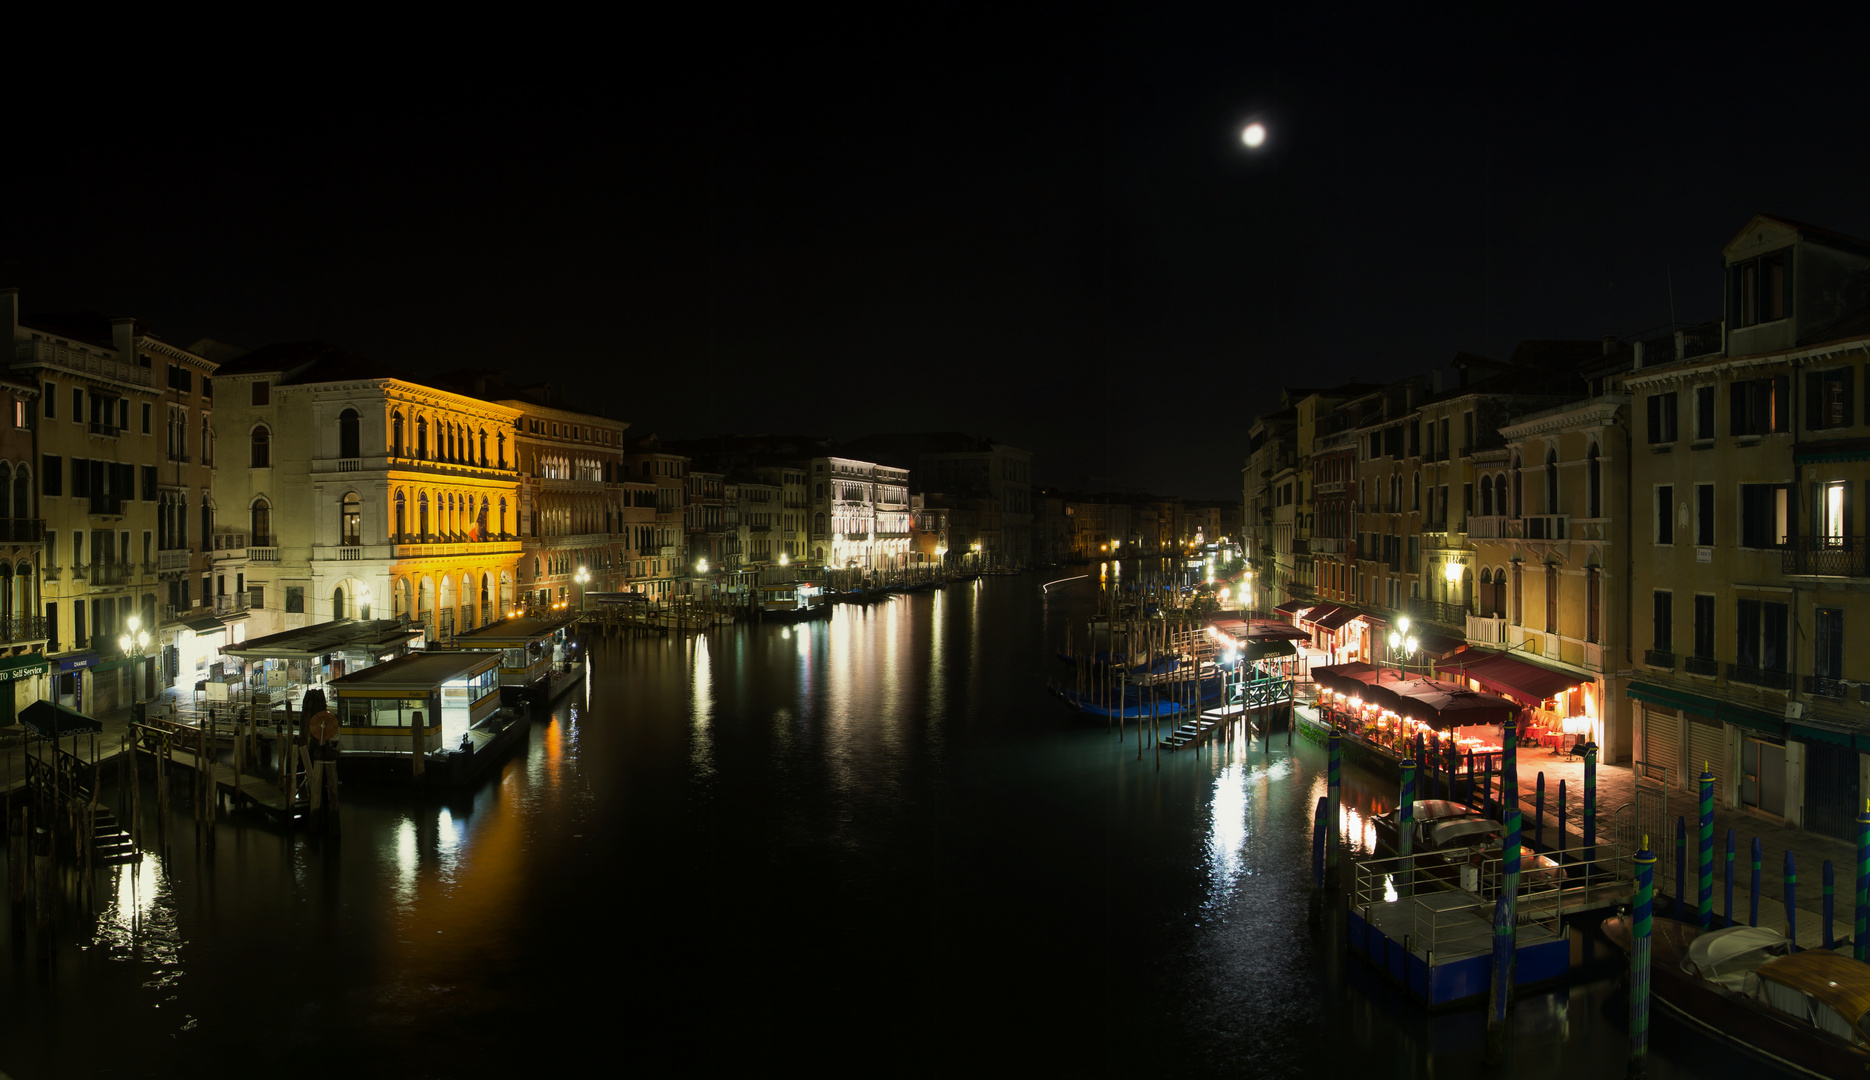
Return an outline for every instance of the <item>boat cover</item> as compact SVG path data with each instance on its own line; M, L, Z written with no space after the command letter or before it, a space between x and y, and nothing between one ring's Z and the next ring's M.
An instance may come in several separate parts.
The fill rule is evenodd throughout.
M1685 963L1703 978L1735 991L1744 990L1749 974L1776 956L1784 955L1787 943L1783 933L1763 927L1734 926L1698 935L1690 945Z

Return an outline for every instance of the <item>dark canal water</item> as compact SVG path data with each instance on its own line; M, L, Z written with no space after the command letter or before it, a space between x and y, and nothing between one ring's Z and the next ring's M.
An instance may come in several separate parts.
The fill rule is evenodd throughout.
M262 825L223 817L213 855L198 854L186 806L177 809L170 854L109 875L106 910L90 927L69 919L52 957L10 931L1 1068L13 1076L286 1075L458 1076L587 1067L698 1072L735 1068L877 1074L1024 1070L1057 1075L1146 1071L1174 1075L1454 1077L1485 1074L1478 1010L1428 1017L1341 952L1340 933L1308 926L1310 808L1324 785L1322 750L1238 745L1138 762L1136 744L1069 720L1044 683L1070 674L1052 655L1094 602L1087 583L1054 589L1048 602L1031 574L838 611L828 624L740 629L701 641L596 642L593 675L483 788L452 799L347 785L343 840L284 837ZM1509 1076L1621 1076L1627 1001L1611 967L1518 1003ZM1664 1017L1655 1031L1656 1077L1729 1075L1740 1063ZM1346 811L1355 827L1380 791L1351 771Z

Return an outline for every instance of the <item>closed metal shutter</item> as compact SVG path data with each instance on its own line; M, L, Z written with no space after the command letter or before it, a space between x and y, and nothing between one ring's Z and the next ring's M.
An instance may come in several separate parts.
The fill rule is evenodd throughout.
M1689 712L1686 716L1688 723L1689 756L1683 767L1683 786L1692 791L1698 791L1698 779L1705 766L1716 778L1714 786L1716 805L1724 805L1725 779L1728 771L1727 750L1728 739L1725 724Z
M1643 757L1646 764L1667 768L1670 786L1680 786L1680 720L1675 710L1645 705L1645 712Z
M1806 742L1804 746L1805 758L1805 827L1812 831L1840 839L1854 840L1856 810L1861 804L1859 794L1858 754L1853 748L1821 742Z

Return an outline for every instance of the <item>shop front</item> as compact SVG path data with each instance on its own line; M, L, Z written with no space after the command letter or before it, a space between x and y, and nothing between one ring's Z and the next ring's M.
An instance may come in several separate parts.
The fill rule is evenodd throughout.
M49 672L51 666L43 655L31 654L0 659L0 727L15 725L20 710L36 699L37 680Z

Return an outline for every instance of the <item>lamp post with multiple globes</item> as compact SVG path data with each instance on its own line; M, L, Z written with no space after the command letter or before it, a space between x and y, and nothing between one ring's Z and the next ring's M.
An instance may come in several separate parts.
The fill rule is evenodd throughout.
M1393 661L1397 663L1399 678L1407 678L1406 666L1407 660L1412 659L1419 646L1417 638L1409 633L1410 621L1406 616L1398 620L1397 628L1389 633L1388 641Z
M140 617L130 614L125 623L125 633L119 637L118 643L123 654L131 660L132 680L132 702L139 700L140 693L137 684L142 677L141 666L141 658L150 641L148 631L141 629Z
M579 565L573 579L579 588L579 613L583 612L583 602L585 590L590 578L587 568Z

